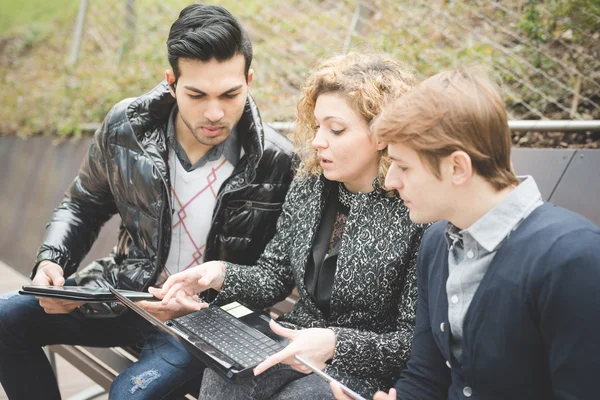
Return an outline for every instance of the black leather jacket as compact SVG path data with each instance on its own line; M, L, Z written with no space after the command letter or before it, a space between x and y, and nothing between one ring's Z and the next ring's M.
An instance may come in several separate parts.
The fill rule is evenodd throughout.
M119 288L143 291L155 282L165 264L171 240L172 210L167 154L166 128L170 111L175 101L169 93L166 83L162 82L150 92L136 99L126 99L114 106L95 135L88 154L60 206L56 208L49 224L32 273L33 277L41 260L51 260L62 266L67 277L73 274L97 237L101 227L114 213L119 213L122 219L117 245L110 257L95 261L77 273L78 284L97 286L111 285ZM242 117L238 124L238 130L245 153L219 191L205 251L205 261L216 259L239 263L251 264L256 261L273 235L282 204L293 176L293 160L290 143L282 135L262 124L256 105L249 95Z

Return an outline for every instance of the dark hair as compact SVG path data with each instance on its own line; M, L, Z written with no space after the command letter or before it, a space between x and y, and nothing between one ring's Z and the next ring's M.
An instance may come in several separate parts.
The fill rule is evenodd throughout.
M245 59L245 75L247 80L252 57L252 46L247 33L231 13L221 6L194 4L186 7L181 11L177 20L172 24L167 42L168 59L177 80L180 73L177 61L181 58L195 59L206 62L214 58L220 62L228 60L241 53Z

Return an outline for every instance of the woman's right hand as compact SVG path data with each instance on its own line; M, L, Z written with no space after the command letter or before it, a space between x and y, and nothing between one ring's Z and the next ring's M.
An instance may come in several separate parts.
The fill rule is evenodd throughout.
M161 289L153 289L149 291L156 297L162 299L162 304L167 305L172 298L176 299L178 303L185 306L195 308L200 307L200 303L194 302L190 299L193 295L211 288L216 290L220 290L225 278L226 268L225 264L219 261L210 261L170 276Z

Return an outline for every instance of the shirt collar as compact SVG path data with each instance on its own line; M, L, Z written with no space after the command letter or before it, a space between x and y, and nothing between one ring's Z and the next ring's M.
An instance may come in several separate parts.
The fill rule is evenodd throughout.
M449 222L446 228L446 239L450 247L453 244L457 235L460 237L466 232L482 247L489 252L494 251L509 234L512 230L516 228L520 222L528 216L531 212L542 200L541 194L535 181L532 176L523 176L518 177L520 184L514 189L499 203L492 209L465 230L460 230Z

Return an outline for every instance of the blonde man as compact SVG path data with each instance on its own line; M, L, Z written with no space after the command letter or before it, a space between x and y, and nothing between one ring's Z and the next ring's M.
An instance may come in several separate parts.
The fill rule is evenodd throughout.
M392 163L386 178L386 186L397 189L414 222L423 223L442 220L428 229L422 241L417 266L418 292L417 319L411 357L401 378L396 385L397 398L404 399L597 399L598 395L597 375L600 370L600 297L597 292L600 285L600 229L579 215L544 202L532 177L515 177L510 164L511 143L505 107L496 86L477 68L441 73L425 81L384 110L373 128L377 137L387 143ZM378 393L377 398L396 398L393 394Z

